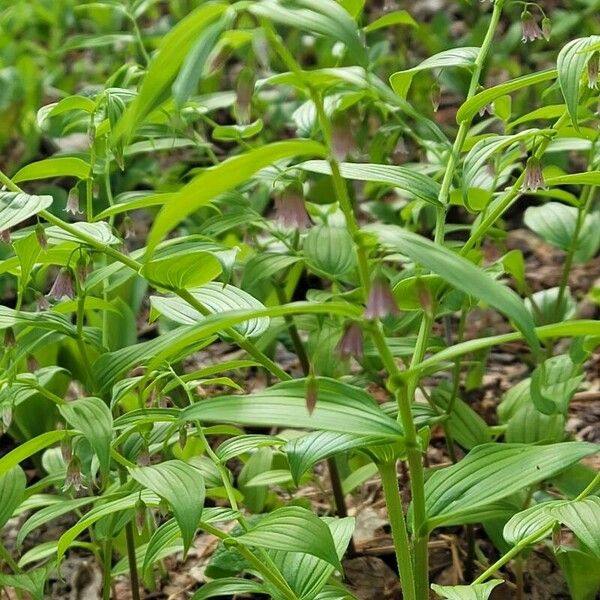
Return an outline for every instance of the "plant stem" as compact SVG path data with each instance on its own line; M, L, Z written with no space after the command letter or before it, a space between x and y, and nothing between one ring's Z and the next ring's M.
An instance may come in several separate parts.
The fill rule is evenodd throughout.
M439 200L441 205L437 210L437 214L434 241L438 243L443 243L445 234L445 224L446 210L448 205L451 185L455 174L457 165L471 124L470 120L461 121L448 161L441 185ZM504 4L504 0L496 0L489 25L483 42L476 58L468 92L466 100L472 98L477 91L482 70L491 46Z
M113 556L112 547L112 539L110 537L104 542L102 568L103 566L102 591L102 596L103 600L110 600L111 592L112 572L111 574L112 554Z
M310 371L310 362L303 343L301 339L293 317L292 315L286 315L284 319L288 328L289 335L295 350L303 372L306 377ZM287 304L287 299L285 293L280 284L277 281L274 285L279 304Z
M391 528L399 574L404 600L417 600L410 549L410 545L404 517L404 513L399 493L398 480L395 463L391 464L382 464L378 465Z

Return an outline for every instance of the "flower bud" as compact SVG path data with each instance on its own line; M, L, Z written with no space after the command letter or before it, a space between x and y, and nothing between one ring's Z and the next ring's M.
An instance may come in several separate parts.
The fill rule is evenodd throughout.
M3 229L5 230L0 230L0 242L7 244L9 244L11 241L10 229Z
M79 258L76 265L76 275L80 285L84 284L89 272L89 268L87 258L82 255Z
M50 305L47 298L43 295L38 292L37 291L36 303L38 312L39 311L44 311L49 309Z
M36 237L39 245L44 251L48 249L48 239L43 226L39 222L36 226L35 231Z
M6 349L13 348L16 344L16 339L14 331L12 327L8 327L5 331L4 338L4 348Z
M362 330L357 323L351 323L346 326L337 348L341 358L345 360L353 356L358 360L362 359L363 355L363 341Z
M542 34L546 41L549 41L551 36L551 32L552 26L551 21L548 17L544 17L542 21Z
M135 524L139 534L141 535L144 529L146 522L146 505L141 497L136 501L135 508Z
M38 369L39 371L40 366L38 362L34 356L30 355L28 355L26 360L27 366L27 368L30 373L35 373Z
M12 404L5 403L7 404L3 404L1 412L1 422L3 427L5 431L9 428L12 422L13 416L13 408Z
M365 319L369 320L382 319L392 315L396 316L400 314L394 297L388 281L385 277L378 275L373 281L370 289L364 314Z
M238 123L243 124L249 123L251 118L251 106L255 83L254 75L251 69L247 68L243 68L240 73L237 80L236 91L236 95L235 112Z
M184 425L180 427L179 432L179 444L182 450L183 449L184 449L187 443L187 427L188 426Z
M530 42L543 37L543 33L534 17L530 11L526 9L521 14L522 38L522 43Z
M83 214L80 209L79 198L79 193L77 187L73 187L69 192L66 205L65 212L69 213L75 216Z
M67 437L63 437L60 445L61 455L65 463L69 464L73 456L72 451L72 447L71 438Z
M318 382L312 371L306 379L305 384L305 392L306 408L311 416L317 404L318 396Z
M535 157L531 157L527 162L524 179L521 189L523 192L528 191L537 191L537 190L545 187L545 184L540 160Z
M123 219L121 226L121 232L125 240L126 239L135 239L136 235L133 220L127 214Z
M48 296L56 300L60 300L65 297L70 299L74 299L73 278L72 271L68 268L61 268L61 269L50 290Z
M346 119L342 120L338 119L332 126L331 137L332 152L335 159L340 162L345 161L350 153L355 149L356 144L352 134L351 125Z
M432 105L434 112L438 111L441 101L441 87L436 81L432 86L430 92L430 97Z

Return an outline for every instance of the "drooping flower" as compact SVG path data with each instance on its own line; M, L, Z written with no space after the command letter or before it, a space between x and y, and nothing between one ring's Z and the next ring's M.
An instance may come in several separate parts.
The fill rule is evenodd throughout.
M550 41L552 26L551 21L548 17L544 17L542 21L542 34L546 41Z
M80 461L76 455L73 455L67 466L65 481L63 491L67 491L72 488L76 493L85 488L82 480L81 467Z
M5 230L0 230L0 242L7 244L9 244L11 241L10 229L3 229Z
M241 70L237 80L236 90L235 114L239 124L249 124L251 117L252 100L255 84L254 74L251 69L246 68Z
M6 403L2 405L1 414L1 424L5 431L9 428L12 422L13 418L13 403Z
M179 444L182 450L183 449L184 449L187 443L188 436L187 427L185 424L179 428Z
M392 154L392 157L394 164L398 165L405 162L409 154L408 148L403 138L401 136L397 142Z
M84 256L80 256L77 262L76 269L76 274L80 285L83 285L89 273L90 269L87 261Z
M368 320L382 319L392 315L399 315L399 310L388 281L385 277L379 275L373 280L368 297L364 317Z
M588 85L589 88L596 88L598 83L598 79L600 58L600 53L594 52L587 63Z
M48 247L48 238L42 225L38 223L35 229L36 236L39 246L45 251Z
M79 198L79 194L76 187L70 190L68 196L66 205L65 212L69 213L75 216L83 214L80 209Z
M4 338L4 348L6 349L14 347L16 344L16 339L14 330L12 327L8 327L5 331Z
M537 191L537 190L545 187L545 185L541 163L537 157L531 157L527 161L523 183L521 189L523 191Z
M47 298L42 294L38 294L36 299L37 309L40 311L44 311L49 309L50 305Z
M350 153L355 149L356 145L352 132L350 123L346 120L339 120L332 125L331 140L332 152L335 159L340 162L345 161Z
M73 277L71 270L68 268L61 268L47 296L53 298L56 300L60 300L65 297L72 299L74 298Z
M147 508L145 503L141 497L136 501L135 508L135 522L139 535L143 532L146 522L146 512Z
M121 226L121 232L125 239L135 239L136 235L133 220L127 214L123 219Z
M311 222L305 207L304 201L299 192L289 189L275 199L276 218L283 227L290 228L305 229L310 226Z
M442 94L440 85L436 81L432 86L430 92L430 97L432 105L434 112L437 112L439 108L441 102L441 98Z
M73 456L72 451L72 447L71 438L65 436L62 440L60 445L61 455L65 463L69 464Z
M521 14L522 36L522 42L524 43L533 41L544 36L542 30L535 19L532 13L526 9Z
M357 323L350 323L345 329L337 347L340 357L345 360L353 356L358 360L362 359L363 355L363 339L362 330Z

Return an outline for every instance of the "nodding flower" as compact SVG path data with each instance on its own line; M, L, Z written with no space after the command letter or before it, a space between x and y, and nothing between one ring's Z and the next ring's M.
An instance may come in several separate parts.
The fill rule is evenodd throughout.
M79 198L79 194L77 188L72 188L69 192L66 205L65 212L69 213L75 216L83 214L80 209Z
M39 246L45 251L48 247L48 238L42 225L38 223L36 226L35 231L36 236Z
M67 466L65 482L63 490L66 491L72 488L75 492L79 492L80 490L85 489L82 479L81 468L80 462L77 456L73 455Z
M47 296L56 300L60 300L65 297L72 299L74 298L73 277L71 270L68 268L61 268Z
M545 188L545 184L540 160L535 157L531 157L527 162L525 172L524 180L521 189L523 191L536 191Z
M307 378L305 384L305 395L306 407L309 415L312 415L317 403L318 397L318 382L314 374L312 372Z
M363 356L363 339L362 330L357 323L350 323L346 327L338 344L337 349L341 358L345 360L353 356L359 361Z
M526 9L521 14L522 36L522 42L524 43L533 41L544 36L543 32L531 12Z
M385 277L379 275L374 278L368 297L364 317L368 320L382 319L391 315L395 316L399 315L399 310L388 281Z
M304 201L300 193L294 190L286 190L282 195L275 199L275 208L277 221L285 228L302 229L308 228L311 224L310 219L305 207Z
M339 162L345 161L350 153L351 154L355 150L356 144L352 132L350 122L345 120L343 121L339 120L332 126L331 138L332 152L335 159Z
M0 230L0 242L7 244L11 243L11 238L10 229L3 229L5 230Z

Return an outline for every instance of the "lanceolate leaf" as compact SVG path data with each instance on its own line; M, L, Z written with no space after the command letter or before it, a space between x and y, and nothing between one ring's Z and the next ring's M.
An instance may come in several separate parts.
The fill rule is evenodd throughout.
M53 201L52 197L48 195L39 196L22 193L8 192L0 192L0 230L6 230L28 219L51 205Z
M202 285L215 279L222 271L221 265L213 253L201 251L193 252L183 256L176 255L154 260L144 265L140 273L156 286L168 289L183 289Z
M437 471L428 479L425 486L427 521L427 525L430 530L438 526L462 522L468 517L470 523L479 521L479 511L489 505L509 496L515 492L552 476L585 457L597 453L600 449L597 445L581 442L567 442L546 446L531 446L516 444L504 444L492 443L478 446L456 465Z
M440 204L438 199L440 188L439 184L427 176L408 167L363 163L340 163L341 174L344 178L363 181L368 181L391 185L423 200L436 205ZM331 174L331 170L327 161L310 160L300 164L299 168L316 173Z
M171 460L152 466L130 469L131 476L143 486L151 490L163 498L170 504L181 531L186 552L190 545L201 517L204 503L205 489L203 477L197 469L180 460Z
M498 98L517 90L533 85L557 78L557 70L551 69L542 72L525 75L485 90L477 94L463 104L459 109L457 113L456 119L458 123L465 121L471 121L480 110Z
M324 156L327 152L322 145L314 141L297 139L292 141L275 142L231 158L216 166L205 170L186 185L166 203L158 215L148 238L148 252L151 253L164 236L190 214L205 205L217 196L245 182L262 169L286 158L309 155Z
M82 159L71 157L59 157L57 158L50 158L28 164L17 172L13 178L13 182L18 183L23 181L61 177L74 177L80 179L85 179L89 176L90 170L90 165Z
M306 407L305 380L296 380L276 385L265 391L244 396L223 396L201 401L183 410L180 415L180 419L186 421L200 420L206 422L228 422L251 425L305 428L354 434L379 436L398 441L403 432L396 421L386 415L366 392L356 387L329 378L318 378L318 397L315 409L311 416Z
M550 509L550 514L573 531L579 540L598 558L600 558L600 498L597 496L591 496L582 500L558 504Z
M463 47L443 51L428 58L423 61L418 65L409 69L394 73L390 78L390 83L395 92L402 98L406 98L415 73L424 70L428 70L441 69L451 67L472 67L478 54L480 49L477 47Z
M239 543L250 546L265 548L271 550L282 550L288 552L299 552L312 555L326 561L333 566L342 569L336 550L333 538L329 529L326 524L309 510L295 506L291 506L278 509L269 514L254 527L247 532L236 538Z
M105 402L95 396L76 400L60 406L59 410L68 423L74 428L80 431L90 443L98 458L103 476L109 475L111 446L113 430L113 421L111 412Z
M582 76L588 62L592 56L591 52L585 51L600 42L600 36L591 36L586 38L581 38L573 40L567 43L560 52L557 59L558 81L573 124L578 129L578 109Z
M199 590L191 597L191 600L202 600L218 596L228 596L261 594L266 594L266 589L260 582L239 578L227 577L214 580L203 584Z
M20 466L16 466L0 476L0 528L2 528L10 518L16 508L20 505L23 498L27 482L25 474Z
M134 135L136 130L148 115L168 98L170 87L175 79L182 64L193 45L205 29L228 9L226 4L216 2L202 5L179 22L162 40L158 52L153 59L144 79L138 95L128 108L118 123L113 134L115 142L124 138L129 139Z
M4 589L16 589L22 591L28 592L34 600L44 600L45 596L44 591L46 581L54 565L50 564L28 572L11 575L0 573L0 586Z
M383 244L393 248L436 273L453 286L472 296L489 304L507 316L521 331L535 352L540 348L535 332L533 320L520 298L512 290L493 279L470 262L447 249L423 237L396 226L388 225L368 226L365 230L373 233Z
M23 443L6 454L0 460L0 476L6 473L22 461L64 438L68 431L50 431L42 434Z

